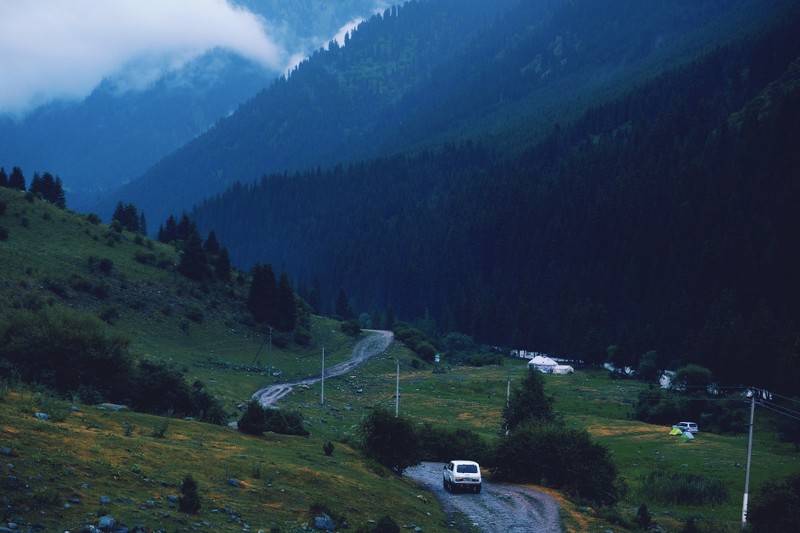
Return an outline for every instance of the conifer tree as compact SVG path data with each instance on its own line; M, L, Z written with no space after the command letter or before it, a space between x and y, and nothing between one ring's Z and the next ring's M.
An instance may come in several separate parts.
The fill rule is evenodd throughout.
M216 277L220 280L226 282L231 280L231 266L227 249L222 247L214 262L214 266Z
M142 235L147 235L147 227L145 215L144 211L142 210L139 215L138 229L139 233L144 234Z
M9 176L8 185L9 188L18 190L22 191L26 190L26 184L24 176L21 169L16 166L12 168L11 176Z
M201 509L201 503L197 485L191 474L188 474L183 480L180 487L181 495L178 500L179 502L179 511L187 513L195 513Z
M203 249L200 237L197 233L191 233L184 243L178 270L187 277L196 281L200 281L205 277L207 261L205 252Z
M177 223L173 215L170 215L167 220L164 226L159 228L159 230L157 238L159 242L165 243L169 243L178 240Z
M281 275L277 286L275 318L274 323L277 328L282 331L292 331L295 327L297 319L297 310L293 290L287 275L284 271Z
M349 320L355 317L350 305L346 294L343 288L340 288L336 303L335 312L338 319L343 320Z
M215 233L212 229L209 234L204 244L204 248L207 253L213 256L219 255L220 251L220 246Z
M4 168L0 166L0 187L8 187L8 176Z
M258 263L253 270L253 277L248 297L247 306L256 322L274 324L277 304L277 284L271 264L262 265Z

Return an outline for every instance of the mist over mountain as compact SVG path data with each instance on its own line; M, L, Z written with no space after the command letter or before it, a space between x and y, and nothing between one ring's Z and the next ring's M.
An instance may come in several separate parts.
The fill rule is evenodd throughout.
M237 105L273 81L284 70L333 39L344 28L384 6L375 0L349 0L335 3L305 0L288 3L271 0L235 3L259 17L264 32L275 44L273 62L259 61L257 57L244 57L240 51L215 47L174 69L169 63L177 59L158 49L160 40L175 47L184 46L175 34L196 30L165 18L172 2L156 7L132 6L136 13L148 10L153 19L141 23L140 34L135 33L136 22L121 20L128 30L115 30L115 10L124 11L124 4L98 6L96 20L85 21L79 33L94 33L107 44L92 43L91 36L76 37L74 45L61 33L52 54L64 57L58 61L53 60L48 68L51 82L37 90L40 99L49 94L54 99L17 114L3 113L7 110L0 103L0 162L6 166L19 165L29 173L53 170L66 182L70 206L85 211L102 196L142 174L152 164L208 129L221 117L234 111ZM137 47L144 48L135 61L103 76L91 58L105 53L107 66L116 54L133 53ZM195 11L206 7L178 3L179 17L191 21ZM21 92L22 76L12 78L13 68L6 66L9 78L4 82ZM214 38L198 36L186 45L203 46ZM83 97L78 96L86 85L92 89ZM234 16L237 11L228 9L221 14ZM92 49L92 53L79 53L81 47ZM28 43L30 35L17 35ZM149 31L155 33L139 43ZM101 82L94 87L93 75ZM30 64L18 67L33 70ZM35 20L34 14L22 20ZM175 26L174 30L163 29L168 25ZM82 63L71 65L73 59Z

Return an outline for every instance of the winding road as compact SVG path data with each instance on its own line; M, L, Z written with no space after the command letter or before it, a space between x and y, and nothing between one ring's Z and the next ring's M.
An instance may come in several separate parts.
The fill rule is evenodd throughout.
M361 364L370 358L380 354L390 345L393 339L393 332L380 330L363 330L370 334L355 344L351 359L325 369L325 378L338 376L351 371L355 367ZM309 386L322 380L322 374L294 382L275 384L259 390L251 396L265 407L274 407L274 404L287 395L297 386Z
M424 485L441 503L445 512L449 514L459 512L466 516L471 525L486 533L502 532L517 533L529 532L544 533L561 533L561 529L558 504L551 496L531 488L512 484L488 482L484 479L481 494L451 493L442 488L442 475L443 463L431 463L427 462L405 469L404 475Z
M486 533L501 532L514 533L518 532L561 533L558 503L548 495L530 488L510 484L489 482L484 479L482 492L478 494L452 494L444 490L442 483L442 463L426 463L405 469L404 475L426 487L441 503L446 514L462 513L472 526ZM354 345L351 359L325 369L325 378L334 377L347 373L370 358L384 352L394 339L391 331L365 330L371 333ZM299 381L271 385L254 393L252 397L266 407L271 407L298 386L310 386L320 381L323 376L317 375Z

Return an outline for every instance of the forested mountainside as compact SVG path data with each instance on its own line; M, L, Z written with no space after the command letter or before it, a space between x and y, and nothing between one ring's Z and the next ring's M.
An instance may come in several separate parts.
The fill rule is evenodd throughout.
M376 16L360 26L343 46L314 54L286 79L280 79L202 136L151 168L145 175L112 196L100 212L109 211L120 198L143 207L153 220L162 220L240 181L248 184L266 173L304 170L394 153L419 146L480 138L503 143L507 149L518 150L543 136L553 122L575 119L590 105L595 105L665 69L747 32L756 31L761 20L770 20L792 4L785 2L669 2L655 6L631 0L563 2L559 0L483 2L476 0L428 0L408 3Z
M800 19L793 16L777 27L717 49L585 112L577 122L553 126L544 141L512 155L489 143L462 143L322 170L265 176L257 185L238 185L204 204L192 214L202 228L213 228L241 266L268 259L283 266L303 285L316 275L329 300L343 286L360 312L391 307L402 319L430 316L441 331L461 330L483 341L535 349L592 362L604 362L608 345L616 345L615 363L632 363L647 351L656 349L662 368L688 361L706 365L724 382L754 383L796 393L800 369L800 282L795 274L800 270L800 178Z
M164 75L145 90L131 90L121 86L112 79L107 79L81 102L55 102L36 109L22 119L0 115L0 161L20 166L30 172L59 168L59 174L69 186L68 201L73 208L84 210L95 204L99 198L145 172L147 168L209 128L221 117L234 111L239 104L269 85L282 71L269 69L220 49L209 52L180 69ZM277 0L235 2L264 18L269 36L293 54L308 55L332 38L341 27L356 17L369 17L375 8L375 0L340 0L336 2L317 0L295 0L290 3Z

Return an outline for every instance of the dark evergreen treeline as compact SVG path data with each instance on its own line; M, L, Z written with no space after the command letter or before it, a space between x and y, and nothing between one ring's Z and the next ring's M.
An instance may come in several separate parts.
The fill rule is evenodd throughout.
M326 303L334 301L333 287L345 286L358 311L392 306L399 316L411 319L429 312L441 331L460 330L488 342L513 344L595 362L605 361L608 345L615 344L617 362L633 361L655 349L661 366L691 361L708 366L723 380L796 390L798 361L798 266L800 186L798 66L792 63L800 52L799 28L793 23L720 50L636 88L610 103L590 109L576 124L556 126L543 142L516 154L498 151L495 145L467 142L409 155L398 155L325 170L269 176L256 185L239 185L202 205L193 215L201 227L214 227L229 246L235 263L245 265L278 256L295 279L319 278Z
M53 176L49 171L42 174L36 173L34 174L27 192L38 195L43 199L63 209L66 205L65 193L61 179L57 176ZM20 167L14 166L10 174L7 174L4 168L0 166L0 187L4 187L22 191L26 191L26 179Z
M159 221L239 182L252 183L265 173L291 172L346 163L414 148L488 137L505 148L518 151L541 139L554 121L572 121L584 111L658 72L756 28L758 22L784 12L791 3L785 0L767 4L753 0L737 0L732 4L709 1L648 4L632 0L562 2L553 0L537 1L428 0L410 2L371 18L350 35L345 46L321 50L205 133L156 165L112 197L136 202ZM97 210L111 212L113 203Z

